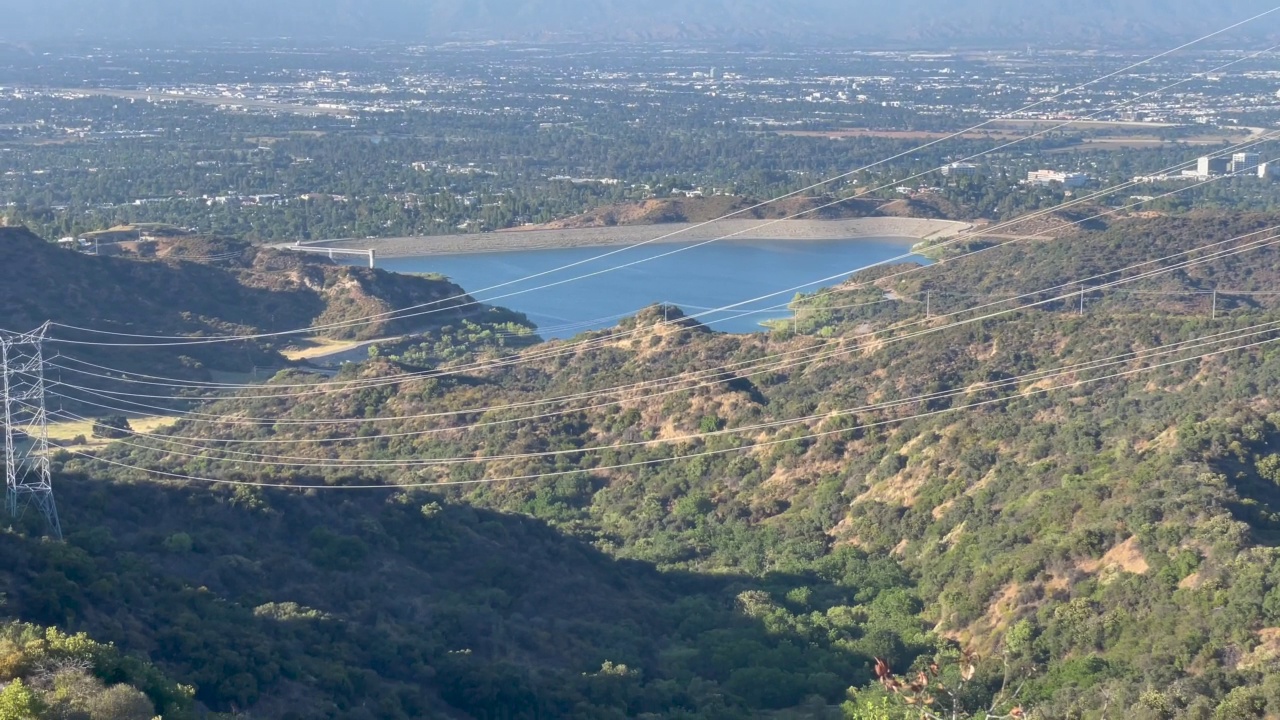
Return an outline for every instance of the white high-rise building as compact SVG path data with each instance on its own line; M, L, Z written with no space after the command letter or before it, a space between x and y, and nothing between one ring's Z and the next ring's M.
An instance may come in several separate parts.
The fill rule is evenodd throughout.
M1243 152L1232 155L1230 170L1233 173L1241 173L1253 170L1261 161L1261 154L1252 152Z
M1198 175L1204 177L1225 174L1230 169L1230 161L1226 158L1202 157L1198 159L1197 170Z

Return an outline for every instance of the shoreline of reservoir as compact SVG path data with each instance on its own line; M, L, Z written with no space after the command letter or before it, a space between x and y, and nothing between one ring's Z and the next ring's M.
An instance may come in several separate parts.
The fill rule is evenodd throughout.
M437 274L473 291L480 300L526 314L546 339L571 337L583 331L606 328L654 303L678 306L715 330L738 333L759 332L761 321L792 316L788 306L798 291L813 291L845 281L851 275L870 267L917 259L912 247L914 239L897 236L802 241L746 239L700 245L678 244L656 245L616 255L597 247L515 250L498 254L478 253L387 258L377 264L382 270L402 274ZM496 294L478 289L502 290Z
M971 228L970 223L928 219L876 217L832 220L789 220L777 221L730 219L703 225L684 223L560 229L516 229L476 234L364 239L340 239L304 243L309 247L328 247L358 250L375 250L378 258L400 258L598 247L603 248L641 244L692 243L714 240L824 241L870 239L880 240L901 239L908 246L927 240L939 240L954 236Z

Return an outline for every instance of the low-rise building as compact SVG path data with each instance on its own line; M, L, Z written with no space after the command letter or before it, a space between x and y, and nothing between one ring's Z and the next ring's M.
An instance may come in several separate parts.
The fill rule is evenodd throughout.
M977 165L968 163L952 163L941 168L941 172L944 176L951 177L971 177L979 174L979 169Z
M1039 170L1028 173L1027 182L1036 185L1048 185L1052 183L1059 183L1068 188L1077 188L1085 186L1091 180L1087 174L1076 172L1064 172L1049 170Z

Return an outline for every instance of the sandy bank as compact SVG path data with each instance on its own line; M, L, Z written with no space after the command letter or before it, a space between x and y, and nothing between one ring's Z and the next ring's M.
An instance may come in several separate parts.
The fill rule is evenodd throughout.
M792 241L870 238L902 238L908 245L923 239L940 239L958 234L971 227L967 223L937 220L877 217L839 220L791 220L770 222L758 220L726 220L699 227L687 223L594 228L542 230L512 230L480 234L443 236L337 240L309 243L313 247L329 246L363 250L375 249L379 257L386 258L568 248L631 245L648 241L668 243L689 243L719 238Z

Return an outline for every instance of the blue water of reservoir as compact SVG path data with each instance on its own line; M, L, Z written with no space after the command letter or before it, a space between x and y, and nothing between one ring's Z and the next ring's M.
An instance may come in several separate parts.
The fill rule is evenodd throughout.
M548 339L571 337L585 331L608 327L646 307L661 302L676 305L716 330L737 333L759 331L763 320L791 317L786 307L801 285L806 292L837 284L862 267L905 257L914 241L902 238L863 238L852 240L759 241L717 242L582 279L569 279L689 247L676 244L657 244L626 250L599 260L591 259L616 249L597 247L379 259L379 268L402 273L439 273L449 278L479 300L525 313L539 328L539 334ZM727 311L706 312L713 309L780 292ZM584 264L525 281L520 279L579 262ZM917 255L909 260L929 262ZM482 290L515 281L512 285Z

